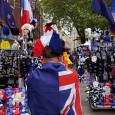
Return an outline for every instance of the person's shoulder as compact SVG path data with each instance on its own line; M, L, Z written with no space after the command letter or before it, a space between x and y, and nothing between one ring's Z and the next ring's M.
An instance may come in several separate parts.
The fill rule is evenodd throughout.
M72 72L71 76L71 80L72 79L76 82L77 88L78 86L78 74L74 69L68 68L68 70Z
M40 75L40 73L44 71L41 71L44 69L41 68L37 68L35 69L30 72L29 71L29 76L33 78L34 77L36 77L36 75Z
M75 74L78 75L76 71L75 70L71 68L66 68L71 71L73 71L71 72Z

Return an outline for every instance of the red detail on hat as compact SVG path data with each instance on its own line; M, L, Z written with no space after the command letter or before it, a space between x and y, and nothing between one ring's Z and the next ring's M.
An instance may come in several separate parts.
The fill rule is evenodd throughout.
M38 57L43 55L43 53L44 47L40 39L39 39L35 42L33 50L35 58L36 57Z
M45 27L45 32L49 31L54 30L51 26L56 24L56 22L51 22L49 23L48 23L45 25L46 29Z
M53 28L51 27L46 27L45 32L53 30Z

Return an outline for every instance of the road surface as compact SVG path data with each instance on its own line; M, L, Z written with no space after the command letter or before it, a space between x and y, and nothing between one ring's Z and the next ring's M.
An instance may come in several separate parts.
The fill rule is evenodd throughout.
M115 115L115 109L113 110L109 109L108 111L107 109L101 110L93 110L90 108L88 103L87 102L86 100L85 102L86 98L86 92L85 94L86 86L88 85L84 84L80 84L80 91L81 101L82 107L83 115Z

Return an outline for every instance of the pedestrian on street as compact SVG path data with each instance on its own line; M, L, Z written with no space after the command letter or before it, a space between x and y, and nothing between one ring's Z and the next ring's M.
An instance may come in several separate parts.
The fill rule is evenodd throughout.
M52 33L51 38L48 45L45 46L43 52L43 56L46 60L41 69L39 68L38 68L31 73L28 77L27 82L26 80L27 85L27 89L28 95L29 104L31 112L32 115L76 115L82 115L82 113L80 101L80 97L78 81L78 77L77 72L69 68L63 64L63 48L62 41L57 33L53 30ZM40 39L42 43L42 39L46 36L46 34ZM41 49L40 46L40 42L37 49ZM50 36L50 32L49 32L47 37ZM52 42L53 38L56 42ZM48 38L45 39L48 40Z
M70 68L73 68L73 55L71 54L70 53L69 59L71 60L72 64L69 65Z

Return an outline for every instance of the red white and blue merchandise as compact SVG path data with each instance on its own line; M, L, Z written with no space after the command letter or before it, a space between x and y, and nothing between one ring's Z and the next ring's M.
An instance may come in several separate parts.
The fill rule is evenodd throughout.
M43 115L41 114L47 115L45 114L52 115L60 114L63 115L82 115L80 101L79 89L78 82L78 76L75 71L67 68L61 63L54 63L46 62L42 67L42 69L38 69L38 68L32 72L30 74L27 79L26 84L27 82L27 90L29 98L28 97L29 101L30 108L32 115Z
M0 50L0 115L29 115L29 111L28 100L27 96L26 89L24 86L24 81L26 78L29 72L33 71L33 70L39 66L40 62L40 58L38 59L39 58L27 57L29 56L22 57L22 53L21 51L13 50Z
M21 0L21 14L20 27L21 27L25 24L27 23L30 24L30 22L33 18L32 9L31 10L30 0Z
M96 109L101 108L101 109L105 108L114 109L115 107L115 97L114 99L115 93L115 81L114 74L115 60L114 55L115 49L114 42L107 42L107 41L102 43L98 42L94 44L96 45L92 46L92 49L90 57L86 60L85 65L86 63L86 67L91 76L94 78L94 81L88 85L89 89L85 92L87 92L87 97L89 104L90 105L92 109ZM96 87L94 85L95 83L98 84Z
M10 88L0 89L0 115L29 115L29 111L28 100L26 91L27 90L23 87L19 88Z
M34 43L33 53L34 51L34 56L37 57L42 56L43 55L44 47L48 45L49 46L56 52L58 52L62 51L62 40L61 40L59 35L55 30L52 30L45 32L43 36L41 36L41 38L37 40L35 44Z

